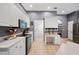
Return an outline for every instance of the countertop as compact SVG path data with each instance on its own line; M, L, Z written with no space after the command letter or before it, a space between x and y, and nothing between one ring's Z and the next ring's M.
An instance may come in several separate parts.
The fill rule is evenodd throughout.
M2 42L0 42L0 48L8 48L15 44L21 40L25 38L26 37L17 37L14 39L10 40L6 40Z
M24 38L26 37L31 37L32 34L31 30L29 33L26 33L26 36L22 36L22 33L18 33L17 36L15 39L12 39L12 40L4 40L2 42L0 42L0 48L8 48L15 44ZM0 39L4 39L5 37L2 37ZM6 36L7 37L7 36Z

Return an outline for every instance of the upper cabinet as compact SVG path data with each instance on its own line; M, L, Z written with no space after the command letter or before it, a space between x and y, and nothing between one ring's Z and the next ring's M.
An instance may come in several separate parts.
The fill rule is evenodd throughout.
M28 15L23 13L15 4L11 3L3 3L1 4L0 5L0 26L9 26L18 27L18 20L20 19L28 21L27 22L27 27L29 27L31 25L29 24L30 22ZM29 23L28 24L28 22L29 22Z

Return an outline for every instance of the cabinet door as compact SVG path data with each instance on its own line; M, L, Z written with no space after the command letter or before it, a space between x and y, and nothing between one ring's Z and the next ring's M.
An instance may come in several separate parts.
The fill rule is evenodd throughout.
M19 48L18 44L18 43L13 46L9 48L9 54L12 55L19 55L19 51L18 46Z
M24 39L22 40L18 43L18 44L19 48L18 46L19 51L19 55L25 55L25 39Z
M9 48L9 54L12 55L25 55L25 38L22 38L22 40L16 43L16 44Z
M3 4L4 3L0 4L0 25L3 26L11 26L18 27L18 19L26 19L26 15L14 4L13 3L11 4L8 3L7 5L7 3Z

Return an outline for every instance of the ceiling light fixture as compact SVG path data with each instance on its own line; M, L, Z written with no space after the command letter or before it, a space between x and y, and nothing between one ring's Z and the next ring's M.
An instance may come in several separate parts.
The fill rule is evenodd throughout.
M50 9L49 5L48 8L49 9Z
M32 5L28 6L31 7L32 7Z
M64 13L66 11L61 11Z

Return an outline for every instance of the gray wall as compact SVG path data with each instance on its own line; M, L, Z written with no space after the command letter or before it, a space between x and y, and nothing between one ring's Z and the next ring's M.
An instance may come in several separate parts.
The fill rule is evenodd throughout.
M29 11L27 12L30 17L31 21L36 20L40 20L47 17L56 17L60 20L62 21L63 28L62 33L63 37L67 37L68 36L67 33L68 32L67 29L68 28L67 25L67 16L65 15L57 15L56 12L52 11L54 12L50 11L50 12L41 11Z
M79 11L75 11L77 12L74 12L70 14L67 15L68 21L69 22L70 21L74 21L74 23L75 23L79 22Z

